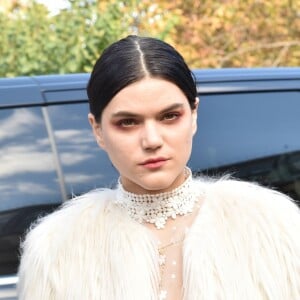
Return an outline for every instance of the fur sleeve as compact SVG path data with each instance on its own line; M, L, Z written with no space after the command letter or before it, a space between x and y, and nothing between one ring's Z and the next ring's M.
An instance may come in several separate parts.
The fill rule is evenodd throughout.
M65 252L64 251L66 240L74 230L75 227L77 230L83 217L86 217L86 213L91 219L99 213L99 211L103 211L105 206L105 201L99 201L99 196L94 192L74 199L65 203L63 207L55 212L45 217L40 219L37 223L32 226L21 246L21 260L18 274L19 278L18 289L18 300L49 300L60 299L57 293L61 278L59 262Z
M248 254L247 262L253 283L258 284L261 295L267 299L300 299L300 210L291 198L277 191L262 187L256 184L234 180L221 181L215 183L214 189L214 193L222 204L218 202L222 209L223 218L227 220L227 228L231 231L230 235L233 239L239 235L245 245L241 245L241 250L244 249L243 254L237 254L236 257Z
M256 184L223 178L217 181L200 179L199 186L204 192L204 200L197 218L185 242L184 255L184 273L185 299L199 299L208 300L212 299L275 300L293 300L300 299L300 218L299 209L290 198L273 190L262 187Z

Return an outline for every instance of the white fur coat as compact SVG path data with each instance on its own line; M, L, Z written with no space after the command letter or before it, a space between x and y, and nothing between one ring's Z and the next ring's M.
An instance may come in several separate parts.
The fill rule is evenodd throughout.
M231 180L221 180L214 182L206 182L198 179L199 189L205 190L205 199L198 215L184 242L183 269L184 300L300 300L300 215L299 210L291 200L282 194L248 183ZM44 218L29 233L24 243L19 275L19 300L157 300L157 288L159 280L158 255L154 241L145 227L133 221L110 200L115 198L115 190L103 190L92 192L68 202L63 208Z

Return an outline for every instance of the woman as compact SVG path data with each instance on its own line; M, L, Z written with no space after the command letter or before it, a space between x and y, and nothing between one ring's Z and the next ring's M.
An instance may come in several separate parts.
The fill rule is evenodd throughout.
M272 299L300 299L300 226L299 209L288 197L257 185L223 178L219 180L193 179L186 165L191 152L193 136L197 128L197 116L198 100L194 81L190 71L180 54L168 44L152 38L130 36L109 46L96 63L89 82L90 113L88 117L98 144L105 151L120 174L118 185L114 190L106 189L93 191L69 202L56 212L40 220L28 234L24 243L19 275L19 299L67 300L82 299L126 300L183 299L189 300L208 299Z

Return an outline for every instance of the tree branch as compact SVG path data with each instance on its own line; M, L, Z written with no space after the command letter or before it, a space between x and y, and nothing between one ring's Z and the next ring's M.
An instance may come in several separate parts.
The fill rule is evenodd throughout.
M300 42L298 41L286 41L282 42L278 42L266 44L262 44L251 47L246 48L242 49L232 52L225 56L221 58L220 59L219 67L223 67L224 63L225 63L230 60L234 57L250 52L251 52L263 49L270 49L279 48L283 47L288 49L292 46L300 46Z
M278 56L274 62L273 61L272 67L277 67L281 62L281 61L283 58L287 53L289 49L289 46L284 46L281 50Z

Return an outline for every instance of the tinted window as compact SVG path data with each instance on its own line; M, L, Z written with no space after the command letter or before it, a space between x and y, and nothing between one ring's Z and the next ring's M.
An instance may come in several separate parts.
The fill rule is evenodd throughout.
M0 110L0 179L1 183L0 188L0 205L1 211L8 210L23 206L29 206L47 203L56 203L61 201L61 197L60 193L50 145L41 110L40 108L20 108L18 109Z
M195 138L193 152L190 164L198 171L212 173L233 172L235 176L262 182L267 185L277 186L295 198L300 199L300 192L299 188L300 180L300 140L299 136L300 126L299 112L300 108L300 92L277 92L271 93L229 94L225 95L206 95L200 96L200 102L198 120L198 132Z
M62 165L64 177L67 188L68 197L81 194L95 188L102 187L111 187L115 182L117 177L117 173L113 168L104 151L99 148L93 136L92 131L87 119L88 111L88 103L79 103L81 104L57 105L48 107L48 110L52 124L60 160Z
M18 263L18 251L20 239L22 234L37 217L49 211L61 203L61 196L59 188L50 145L41 110L40 108L21 108L15 109L0 110L0 218L0 274L8 274L16 272Z

